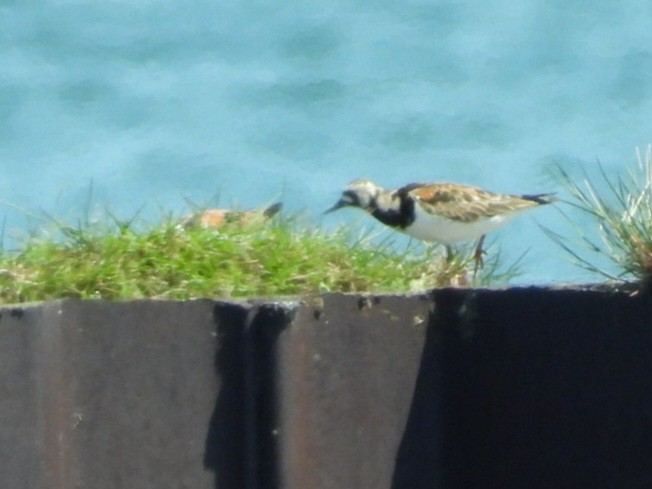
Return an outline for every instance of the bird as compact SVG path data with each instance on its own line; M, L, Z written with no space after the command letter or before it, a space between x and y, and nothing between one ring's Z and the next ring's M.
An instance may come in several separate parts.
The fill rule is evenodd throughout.
M202 228L218 228L224 225L231 223L245 224L257 219L266 220L270 219L280 211L282 207L282 201L261 209L252 209L244 211L233 209L209 209L194 213L184 217L181 221L180 226L185 229L201 227Z
M516 195L496 193L472 186L454 183L411 183L394 190L388 190L367 179L357 179L350 182L344 189L339 200L324 213L329 213L345 207L354 207L361 208L382 223L415 238L429 242L438 242L445 245L448 259L452 259L452 244L465 240L478 239L474 255L476 269L482 265L483 245L486 234L502 227L518 214L556 201L554 194L548 193L525 195Z

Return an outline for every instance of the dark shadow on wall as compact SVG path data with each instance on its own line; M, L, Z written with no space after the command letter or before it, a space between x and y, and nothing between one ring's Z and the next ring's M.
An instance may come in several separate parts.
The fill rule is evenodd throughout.
M219 345L215 364L220 386L215 408L211 419L207 437L204 464L206 468L215 472L215 489L276 489L279 484L279 459L275 433L278 417L277 346L279 334L290 324L292 315L287 309L270 303L254 308L231 304L217 304L214 311Z
M246 340L248 309L240 305L226 304L217 304L214 309L214 317L217 327L218 346L215 362L215 367L220 386L216 404L210 423L207 436L204 463L206 468L215 472L215 487L221 489L229 489L246 488L246 478L247 468L245 463L246 443L244 434L246 427L246 412L244 408L247 396L245 375L246 353Z
M397 456L392 489L496 489L647 488L652 487L652 464L648 463L652 447L652 300L646 297L633 299L625 294L601 293L574 290L518 289L506 291L436 291L436 309L432 316L409 417Z
M454 390L448 384L452 376L449 370L450 362L447 357L451 352L447 346L452 342L446 338L454 332L457 321L457 313L464 299L464 294L455 290L441 291L434 312L430 314L426 338L412 402L405 431L398 451L391 489L436 489L444 487L444 472L442 446L444 424L451 415L445 411L451 404L450 397Z

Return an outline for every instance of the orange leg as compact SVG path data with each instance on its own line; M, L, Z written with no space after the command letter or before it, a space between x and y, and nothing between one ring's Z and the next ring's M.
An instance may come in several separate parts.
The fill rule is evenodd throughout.
M446 260L449 262L453 260L453 250L451 246L449 245L445 245L446 251Z
M484 250L482 249L485 238L485 235L482 235L479 239L475 250L473 258L475 263L474 272L474 277L477 273L478 269L483 267L484 263L483 259L483 255L485 254Z

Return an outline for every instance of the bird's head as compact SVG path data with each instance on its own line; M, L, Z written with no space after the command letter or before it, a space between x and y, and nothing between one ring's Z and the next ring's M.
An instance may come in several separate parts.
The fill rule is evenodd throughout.
M376 200L383 189L371 181L364 179L358 179L349 183L342 192L340 199L324 213L329 213L344 207L358 207L367 210L372 209L372 203Z

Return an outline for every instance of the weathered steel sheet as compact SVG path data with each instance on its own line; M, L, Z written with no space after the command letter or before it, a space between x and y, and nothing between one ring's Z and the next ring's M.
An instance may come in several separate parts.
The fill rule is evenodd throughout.
M267 426L277 436L273 459L279 458L278 487L432 489L591 487L652 487L652 317L652 302L646 297L631 297L624 293L563 289L526 288L501 290L440 290L429 296L362 298L337 295L325 296L323 308L303 306L296 311L293 322L268 345L274 356L274 403L277 422Z
M332 488L415 489L652 487L652 300L644 294L635 297L604 291L516 288L501 290L442 290L411 296L363 296L333 294L287 302L262 300L255 303L139 301L121 303L65 301L0 310L0 488L20 489L107 488L328 489Z
M426 296L400 297L361 297L341 295L328 295L323 298L323 305L308 305L298 310L291 327L281 333L276 349L278 374L278 425L274 427L278 439L281 487L331 489L346 487L383 489L390 486L396 456L408 416L424 344L432 301Z
M652 346L652 302L649 296L631 297L627 294L599 291L524 288L501 291L440 291L436 296L433 342L439 354L438 366L421 368L420 377L424 390L439 384L443 419L441 438L445 488L479 488L637 488L652 487ZM418 422L405 432L404 439L417 443L422 434ZM418 478L412 488L428 487ZM422 394L418 385L415 403ZM434 371L442 380L435 380Z
M45 468L42 453L43 441L41 437L44 428L42 412L38 409L42 395L38 375L39 356L35 349L37 343L38 329L44 310L42 306L7 308L0 310L0 486L18 489L29 489L43 487L39 482Z
M122 303L63 301L25 309L23 313L2 311L0 322L0 357L2 361L1 447L0 476L2 488L108 488L127 487L150 488L214 487L214 476L202 466L207 428L217 395L217 377L215 369L216 330L213 302L136 302Z

